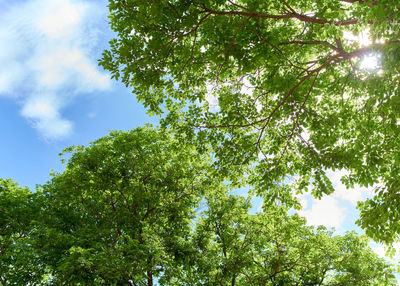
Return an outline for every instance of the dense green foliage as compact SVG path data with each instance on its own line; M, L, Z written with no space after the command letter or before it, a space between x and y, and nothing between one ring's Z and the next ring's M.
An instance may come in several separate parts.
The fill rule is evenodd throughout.
M208 162L194 152L193 148L180 144L163 132L157 132L147 128L139 128L127 133L115 132L96 141L87 148L79 147L66 149L73 153L63 173L55 176L49 184L44 186L43 193L47 200L47 205L51 206L46 214L48 220L46 226L50 232L40 240L44 243L40 248L60 252L56 260L49 261L57 271L57 276L61 281L82 282L92 281L95 285L100 281L134 281L139 285L148 281L146 285L151 285L152 276L157 277L161 271L167 271L173 262L174 252L183 247L189 232L195 209L205 192L206 188L212 188L214 183L218 183L217 178L210 179L207 170Z
M304 219L288 211L299 206L296 195L310 189L317 198L335 190L325 173L328 169L350 171L343 181L350 187L358 184L364 187L376 185L376 196L359 205L361 216L359 223L370 237L389 244L399 239L400 201L398 195L400 183L400 152L399 35L400 9L394 1L330 0L110 0L110 22L117 35L103 55L101 65L130 87L151 113L160 115L162 128L154 129L148 126L127 132L113 132L87 146L73 146L64 151L65 171L53 175L49 182L33 193L10 180L0 179L0 285L325 285L396 285L393 267L368 248L368 238L353 233L337 236L325 229L306 226ZM247 184L264 200L261 208L255 210L250 197L233 195L231 190L241 184ZM362 58L369 55L379 56L379 68L372 70L361 69ZM348 37L367 31L372 42L366 46Z
M46 267L40 264L38 256L34 248L34 241L32 237L34 220L37 219L37 212L38 208L33 194L26 188L21 188L10 179L6 180L0 179L0 285L27 285L33 281L41 280L46 268Z
M392 0L365 1L349 0L268 0L109 0L110 24L118 36L110 42L110 49L105 51L100 64L128 86L152 113L163 114L163 125L176 127L189 138L196 138L199 146L212 145L219 170L228 173L243 166L256 166L252 179L260 195L271 201L278 200L289 205L297 206L292 196L310 187L316 197L332 193L334 189L325 171L346 169L350 174L342 179L349 188L357 184L363 187L378 186L375 197L360 204L361 216L359 223L372 238L391 244L399 235L400 202L398 194L400 183L400 121L399 66L400 44L399 40L400 4ZM361 68L362 58L374 55L379 59L378 68L371 70ZM364 44L350 37L362 33L367 34L372 43ZM297 176L297 180L287 180L291 176Z
M305 226L305 220L296 215L288 215L286 208L266 206L255 214L251 209L250 199L229 194L229 190L210 167L210 159L198 154L193 146L184 144L164 131L155 130L145 127L126 132L115 132L94 142L88 147L79 146L65 149L70 154L65 171L54 175L52 179L33 194L28 189L19 187L10 180L0 180L0 268L0 285L231 285L395 285L394 269L368 247L366 238L350 233L343 236L336 236L322 228L316 229Z
M170 135L165 131L145 127L126 132L115 132L94 142L88 147L78 146L65 149L69 156L64 172L53 175L52 179L33 194L28 189L19 187L10 180L0 180L0 285L233 285L395 285L394 269L368 247L366 237L350 233L343 236L334 236L327 230L305 226L305 220L297 215L288 215L286 208L266 205L258 211L251 210L250 198L232 195L220 176L211 168L211 159L199 154L193 146L179 142L179 138Z
M367 239L348 232L345 236L334 236L322 227L317 229L305 226L305 220L296 215L289 216L284 209L277 207L266 207L261 211L255 214L249 214L250 204L248 199L223 193L218 194L214 193L207 198L208 209L201 214L192 239L193 251L196 255L187 257L192 261L191 267L184 266L179 277L166 285L391 285L395 281L383 262L367 246Z

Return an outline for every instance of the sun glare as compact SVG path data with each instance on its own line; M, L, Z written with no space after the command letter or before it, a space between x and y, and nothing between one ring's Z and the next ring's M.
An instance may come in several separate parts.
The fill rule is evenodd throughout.
M357 35L356 35L348 31L345 31L343 36L345 40L358 43L361 47L366 47L372 44L372 42L370 38L370 32L367 30L363 31L362 31ZM370 53L365 55L360 59L360 69L364 70L368 70L370 71L378 69L380 64L380 59L379 54L374 53Z
M366 70L374 70L378 68L379 64L379 56L376 54L368 54L370 55L365 55L365 56L361 58L360 64L360 68Z

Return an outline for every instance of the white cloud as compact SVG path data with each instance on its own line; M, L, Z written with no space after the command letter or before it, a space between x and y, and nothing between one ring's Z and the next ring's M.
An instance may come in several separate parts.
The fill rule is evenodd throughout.
M100 7L101 2L96 2L84 0L31 0L8 5L1 10L0 15L2 22L0 29L0 82L0 96L16 97L22 105L21 114L47 139L59 139L71 134L73 125L69 120L64 118L61 111L72 99L80 94L105 90L110 87L110 78L107 74L99 70L94 49L100 40L101 26L105 21L105 5Z
M74 81L76 90L88 91L92 91L98 88L105 89L109 86L109 77L105 74L100 74L91 61L85 56L81 50L62 47L59 48L47 56L43 55L37 63L31 68L37 71L38 78L37 79L38 84L42 87L55 88L67 85Z
M67 38L73 37L74 33L77 29L77 27L81 21L86 9L89 8L87 3L81 2L77 2L73 3L69 1L61 0L54 0L50 1L40 1L45 5L43 6L44 10L41 18L34 19L37 28L41 31L47 36L52 39L56 39Z
M380 245L372 247L372 249L376 254L382 258L387 258L386 254L386 250L384 246L379 244Z
M344 170L337 171L333 171L329 170L327 173L328 178L331 180L335 188L335 191L333 195L334 197L349 201L350 202L354 205L356 205L358 201L364 200L363 199L365 190L361 189L362 188L357 187L353 189L347 189L345 185L341 182L341 178L344 176L349 174L349 172Z
M70 121L63 119L60 115L59 110L61 105L57 97L51 94L43 94L29 97L25 103L21 112L24 117L31 121L34 127L38 129L43 135L47 139L52 140L62 138L71 134L72 130L72 124Z
M356 212L356 208L357 202L365 200L367 198L372 196L377 185L375 185L369 188L362 188L358 186L349 190L341 181L342 177L349 174L349 172L345 170L336 170L338 171L327 170L326 173L333 185L335 189L334 193L329 196L325 196L320 200L313 198L310 191L298 197L303 209L299 211L299 215L306 217L308 225L323 225L327 227L333 227L337 228L342 227L344 222L353 224L356 218L351 217L352 222L347 218L347 214L352 214Z
M323 225L327 227L333 227L338 228L341 226L345 219L347 211L346 208L341 207L338 200L330 196L326 196L319 200L312 198L311 208L306 210L298 211L299 215L304 216L307 220L307 225ZM299 200L301 200L302 205L306 207L308 202L304 196Z

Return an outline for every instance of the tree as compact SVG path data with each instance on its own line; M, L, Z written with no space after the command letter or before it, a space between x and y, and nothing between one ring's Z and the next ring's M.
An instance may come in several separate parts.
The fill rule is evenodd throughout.
M41 250L41 257L52 270L53 281L78 285L154 285L154 280L184 258L185 246L195 214L195 210L206 191L218 186L218 176L212 176L207 170L210 163L206 156L197 154L192 146L179 143L179 138L172 137L165 131L159 131L146 127L126 132L113 132L108 136L98 139L87 147L80 146L68 148L64 151L71 153L65 171L54 176L50 182L43 187L42 195L43 207L42 225L37 247Z
M46 274L46 268L41 265L38 255L33 246L34 242L31 235L34 230L34 222L37 217L38 208L34 203L34 195L26 188L19 187L18 184L9 179L0 179L0 285L33 285L42 279L42 275Z
M394 268L368 248L366 237L350 233L343 236L334 236L323 228L306 227L304 219L296 215L287 215L288 208L264 205L263 210L250 215L250 198L232 195L223 178L210 167L212 159L198 153L193 145L183 143L167 131L145 127L126 132L115 132L92 143L87 147L76 145L63 151L69 154L65 170L61 173L52 175L52 179L33 194L9 180L0 180L1 260L0 285L216 285L395 285Z
M100 64L129 87L151 112L160 115L164 112L163 125L177 127L188 139L197 138L199 146L207 143L213 147L216 164L221 172L228 174L231 169L239 170L244 166L253 166L255 171L250 178L266 201L280 201L290 206L299 206L293 196L312 186L312 193L317 197L333 192L334 188L324 172L328 170L346 169L350 174L342 178L348 187L358 184L362 187L377 186L375 197L360 204L361 215L359 222L368 235L379 241L391 243L399 238L400 200L398 194L400 172L399 140L400 128L399 62L400 49L399 36L400 6L396 1L328 0L321 1L301 0L274 0L268 1L248 0L109 0L111 26L118 36L110 42L110 49L104 52ZM379 67L374 70L361 69L362 58L374 55L379 61ZM366 46L348 36L367 33L371 43ZM212 106L213 98L218 101L217 106ZM296 176L296 180L287 180L291 176Z
M198 219L191 242L193 253L188 259L188 263L182 266L179 272L163 285L396 285L391 268L367 246L368 240L364 237L350 232L343 236L336 236L322 227L317 229L305 226L305 220L297 215L287 215L287 209L275 206L269 207L264 206L263 210L254 214L249 213L251 206L249 198L231 195L221 192L214 192L207 197L207 208Z

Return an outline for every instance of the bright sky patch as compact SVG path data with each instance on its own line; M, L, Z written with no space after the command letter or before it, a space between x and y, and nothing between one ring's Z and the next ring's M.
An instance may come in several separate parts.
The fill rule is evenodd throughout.
M0 16L3 20L3 24L0 28L0 42L5 44L0 45L0 59L2 63L0 70L0 96L16 97L22 105L21 113L44 138L52 140L62 139L71 134L73 124L70 119L64 118L62 111L73 98L81 94L105 90L109 88L110 84L109 76L98 68L96 59L91 56L99 39L101 21L106 10L100 12L95 2L64 0L31 0L12 6L0 12Z

